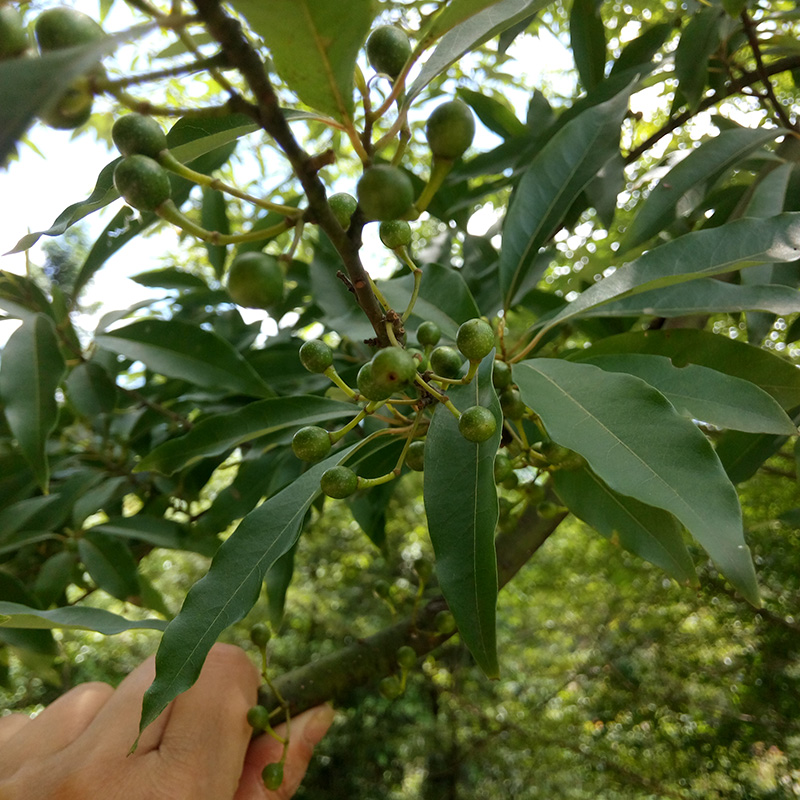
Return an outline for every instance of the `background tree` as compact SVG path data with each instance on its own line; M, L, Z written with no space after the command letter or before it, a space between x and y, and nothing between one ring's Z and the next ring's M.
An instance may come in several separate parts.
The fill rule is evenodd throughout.
M195 1L194 6L130 3L142 24L113 36L76 10L1 7L0 154L8 156L35 115L56 127L109 129L100 104L111 102L112 138L120 154L102 171L91 197L66 209L49 230L23 237L17 250L65 230L121 195L126 202L69 276L44 290L28 277L2 273L0 310L22 322L3 350L0 518L0 614L13 703L44 699L41 682L85 676L73 627L103 634L161 629L156 680L144 699L143 726L194 679L218 635L242 640L251 624L268 620L277 634L262 702L278 718L329 698L352 710L307 789L358 797L380 780L397 796L474 796L520 778L513 796L593 796L611 786L632 796L791 796L797 785L796 720L784 698L796 679L796 552L786 542L798 506L790 451L800 400L796 355L798 208L794 71L800 66L793 4L720 3L653 9L607 4L456 0L443 4L354 2L346 20L326 4ZM132 238L164 222L186 233L176 263L135 277L155 290L153 303L109 310L91 336L82 335L77 314L86 284ZM527 87L510 54L548 31L568 38L576 69L574 97ZM158 51L158 65L129 64L108 54L141 36ZM262 307L280 325L272 337L244 321L236 305ZM475 118L500 141L480 151L472 146ZM373 247L375 227L392 258L382 276ZM528 106L525 121L503 95L524 92ZM478 212L496 220L482 236L469 232ZM628 109L644 97L660 98L647 116ZM575 517L606 537L591 539Z

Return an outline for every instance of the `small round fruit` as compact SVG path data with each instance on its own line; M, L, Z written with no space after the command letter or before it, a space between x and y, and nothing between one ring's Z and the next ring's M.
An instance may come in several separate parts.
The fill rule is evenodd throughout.
M284 277L283 272L276 258L265 253L250 251L236 256L230 267L227 280L227 291L237 305L250 308L270 309L283 299Z
M538 515L543 519L552 519L560 513L561 509L556 503L548 500L542 500L536 507Z
M262 649L266 647L270 640L271 636L271 632L268 626L263 623L255 623L250 631L250 639L253 644Z
M98 41L104 37L105 33L97 22L89 16L71 8L60 6L43 11L37 18L34 24L34 33L41 52L45 52L83 45Z
M411 228L408 222L404 220L389 220L381 223L379 227L379 235L382 242L386 247L393 250L402 247L408 246L411 242Z
M441 337L441 329L435 322L428 320L421 323L416 334L418 343L422 346L435 346L439 341Z
M386 391L393 393L415 378L417 365L412 355L402 348L391 346L378 351L372 359L372 378L379 391Z
M23 24L22 18L18 11L9 5L0 5L0 60L14 58L23 54L28 47L29 43L28 37Z
M478 317L464 322L458 329L456 340L458 348L465 357L471 361L480 361L494 348L494 333L490 324Z
M459 431L464 438L471 442L480 443L486 441L495 433L497 426L495 418L490 410L482 406L473 406L462 413L459 418L458 425Z
M388 24L377 28L371 33L366 42L366 51L370 63L377 72L385 74L394 79L399 75L411 54L411 45L408 37L402 29Z
M393 389L388 390L377 385L373 378L372 369L372 362L363 365L359 371L357 377L357 388L360 395L371 401L381 401L387 399L391 394Z
M475 133L475 123L472 111L465 103L459 100L451 100L440 105L431 113L426 126L426 137L432 154L437 158L445 160L454 160L460 158L471 144Z
M416 441L411 443L406 454L405 462L409 469L419 472L424 471L424 442L420 441Z
M512 380L512 373L511 368L505 361L495 360L493 366L492 381L495 388L501 390L511 385Z
M379 690L381 695L388 700L394 700L402 694L402 685L396 676L388 676L379 681Z
M254 730L259 731L267 730L270 726L270 716L265 706L257 705L250 708L247 713L247 722Z
M417 659L417 655L414 649L408 645L404 645L398 648L396 656L398 665L405 670L413 669L416 665Z
M277 791L283 782L283 777L284 771L283 764L279 762L266 764L262 771L262 778L265 788L272 791Z
M526 407L522 400L518 390L511 388L506 388L500 395L500 404L505 418L512 420L517 420L522 418L526 410Z
M378 579L373 586L373 590L377 596L383 599L388 599L391 594L391 588L388 582L382 579Z
M435 374L447 378L457 378L459 374L463 360L461 353L454 348L447 346L440 346L433 350L430 357L430 365Z
M358 477L352 469L344 466L336 466L325 471L321 477L320 484L323 493L330 497L337 499L342 499L350 496L358 489Z
M166 136L159 124L151 117L133 112L119 118L113 124L111 134L115 145L123 156L138 154L145 155L157 160L160 153L168 148Z
M118 192L130 206L141 211L152 211L170 198L171 186L167 172L154 160L147 156L137 154L123 158L117 165L114 171L114 184Z
M338 193L331 195L328 199L329 205L334 215L342 228L346 230L350 227L351 218L356 209L358 202L355 197L347 193Z
M417 558L414 563L414 569L421 581L425 582L429 581L433 574L433 564L426 558Z
M315 339L304 342L299 351L299 356L302 364L309 372L316 373L323 373L333 364L333 354L331 348L320 339Z
M316 462L327 456L331 449L332 445L328 432L323 428L316 426L304 426L297 431L292 440L292 449L294 453L300 460L308 462Z
M414 198L413 186L408 175L398 168L386 165L376 165L365 170L357 185L358 202L366 218L370 220L395 220L404 216L411 208Z
M40 114L40 120L50 127L59 130L72 130L87 122L91 115L93 104L93 95L83 86L71 86L54 105Z
M456 627L455 619L453 615L450 611L445 609L437 613L434 619L434 626L439 633L446 634L452 633Z
M512 462L506 454L502 452L498 452L495 458L494 467L494 477L495 483L501 483L512 474L514 474Z
M515 471L513 472L505 478L502 483L503 488L510 490L516 489L519 485L519 478Z
M423 352L416 348L410 347L405 349L412 357L416 364L416 368L417 372L424 372L427 367L427 360Z

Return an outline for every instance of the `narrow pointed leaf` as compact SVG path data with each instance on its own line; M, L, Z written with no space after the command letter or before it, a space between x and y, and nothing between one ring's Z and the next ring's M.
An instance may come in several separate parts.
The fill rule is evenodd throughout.
M573 119L554 135L538 153L515 189L504 224L499 273L501 287L506 308L512 304L527 271L541 247L556 233L575 200L608 161L618 154L620 124L627 109L628 99L633 86L629 87L610 100L592 107Z
M433 18L428 28L423 31L422 36L423 41L434 41L457 25L482 11L486 11L498 5L498 0L453 0L443 5L442 10Z
M455 618L462 638L478 664L489 677L497 677L499 670L497 661L495 619L498 582L494 538L498 515L497 493L494 481L494 460L501 436L502 414L491 380L494 351L482 362L476 379L469 385L455 386L448 390L448 395L461 412L475 404L489 408L497 422L497 430L490 439L480 444L469 442L460 434L456 418L443 405L436 408L427 436L425 448L424 497L430 535L436 558L436 571L442 591Z
M124 601L139 594L139 587L136 563L126 542L107 536L91 528L78 541L78 553L88 573L99 587L113 596Z
M96 340L101 347L142 362L152 370L170 377L182 379L210 389L240 393L261 397L269 397L275 395L233 346L216 334L193 325L176 320L146 319L98 336Z
M725 17L724 10L717 8L707 7L692 16L683 31L675 53L675 72L680 84L680 89L692 109L696 108L701 99L707 83L709 58L719 45L721 32L721 24Z
M0 601L0 627L7 628L57 629L71 629L95 631L107 635L112 635L126 631L138 629L162 630L168 625L165 621L157 619L130 620L102 609L76 606L46 610L31 608L19 603Z
M553 472L553 486L562 501L570 511L604 536L651 563L663 569L680 583L696 585L697 581L694 565L681 535L681 527L673 515L663 510L643 503L631 497L615 492L594 473L585 466L575 470L560 470Z
M606 46L605 29L600 12L602 1L592 0L573 0L569 20L570 42L576 67L583 87L588 90L600 83L604 76L606 56Z
M558 359L536 359L514 365L513 374L525 403L540 416L549 436L556 442L581 454L595 473L615 491L672 513L706 550L722 572L750 603L759 604L753 560L744 541L739 500L711 445L693 423L680 416L662 395L639 378L619 373L609 373L592 366Z
M46 492L49 480L49 470L46 448L48 436L55 426L58 412L55 392L65 371L65 367L53 321L42 313L27 320L12 334L2 352L2 362L0 366L0 395L3 401L6 420L23 454L33 470L40 487Z

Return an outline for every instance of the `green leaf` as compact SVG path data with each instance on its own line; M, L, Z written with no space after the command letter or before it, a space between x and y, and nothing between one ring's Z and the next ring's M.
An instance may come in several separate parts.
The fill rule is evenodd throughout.
M209 289L208 284L204 279L188 271L175 267L167 267L154 270L150 270L130 276L131 280L143 286L149 287L184 290L189 289Z
M100 414L111 412L115 407L117 396L117 387L111 376L97 361L86 361L79 364L71 371L66 381L66 391L70 401L79 414L91 419Z
M284 611L286 594L294 573L294 562L297 545L296 543L274 563L266 573L264 581L267 593L268 613L271 624L276 631L280 629Z
M545 331L566 320L581 315L585 310L650 290L771 261L794 261L800 254L800 212L782 214L768 219L740 219L715 228L692 232L649 251L635 260L617 269L614 273L588 288L563 310L545 323Z
M602 3L597 0L573 0L569 22L571 48L582 85L587 90L592 88L603 80L605 68L606 52L605 30L600 11Z
M663 394L681 415L720 427L749 432L795 435L797 430L791 420L776 401L766 392L749 381L734 377L710 368L692 364L677 368L667 356L640 354L595 356L579 360L583 363L590 363L606 371L627 373L640 378Z
M78 541L78 552L86 570L98 587L115 597L124 601L139 594L139 585L137 575L137 567L129 548L124 542L90 529Z
M23 320L28 320L41 312L53 317L53 310L48 299L34 281L26 277L3 271L0 271L0 309L10 316Z
M161 548L193 550L192 540L186 537L182 526L175 521L149 516L141 513L128 517L114 517L103 523L95 526L89 530L93 533L102 534L105 539L129 539L145 542Z
M159 619L130 620L102 609L78 606L73 606L43 611L17 603L0 601L0 627L9 628L57 629L72 629L96 631L105 635L112 635L126 631L138 629L164 630L167 623Z
M610 353L644 353L668 356L677 368L688 364L699 364L751 382L775 398L782 407L788 410L800 405L800 371L792 364L767 350L705 331L685 329L673 329L624 334L610 337L595 343L582 355L586 357Z
M493 97L460 86L457 90L458 96L469 104L481 121L487 128L505 139L525 135L527 131L527 127L516 116L510 106Z
M481 12L498 10L491 7L500 5L498 0L452 0L444 4L440 12L433 18L428 26L421 32L420 41L427 43L434 41L459 24Z
M460 634L481 669L491 678L499 675L496 647L495 619L498 583L494 537L499 512L494 476L494 461L502 430L502 413L491 379L494 350L482 362L476 378L471 384L451 387L447 394L460 411L477 404L489 408L497 421L497 430L490 439L480 444L467 441L459 432L457 419L442 405L436 407L427 436L425 448L424 499L430 535L436 558L436 572L444 596L457 622Z
M246 18L251 27L263 38L270 51L276 71L302 102L341 121L351 120L353 113L354 67L373 20L372 0L348 0L346 14L340 6L325 0L272 0L268 5L258 0L232 0L233 7Z
M721 436L716 445L716 452L730 480L736 485L752 477L767 459L774 455L786 442L789 437L766 434L756 434L734 431L727 431ZM794 419L796 423L800 422L800 415L795 415Z
M201 421L182 437L165 442L145 457L136 467L137 472L152 470L169 475L205 457L222 454L252 439L284 432L302 425L317 424L328 420L352 417L358 412L358 408L352 404L309 395L297 395L287 398L274 398L252 403L233 412L215 415Z
M780 128L766 129L735 128L720 133L695 149L664 175L645 200L627 230L620 244L620 253L636 248L673 223L682 210L687 211L696 206L704 198L706 189L751 153L782 134Z
M34 588L35 595L39 599L42 608L46 608L63 596L64 592L74 577L77 559L74 553L63 550L49 557L42 565L36 578Z
M709 58L719 46L721 31L721 24L725 16L724 11L718 8L708 7L701 10L692 17L684 29L675 52L675 72L679 81L680 89L691 109L697 109L707 84Z
M53 320L43 314L38 314L32 319L26 320L11 336L3 350L0 368L0 396L3 400L6 420L18 446L32 468L43 491L48 492L49 470L46 448L47 440L57 421L58 409L55 394L65 370L65 364L59 348L59 343Z
M607 162L618 154L619 132L622 119L627 109L628 98L633 87L629 87L610 100L592 107L572 120L554 135L535 157L514 191L504 224L502 249L500 255L499 276L506 309L512 305L516 294L539 250L556 233L576 199Z
M674 25L668 22L654 24L644 29L640 36L625 45L612 67L608 77L615 77L623 71L649 63L665 42L671 33L675 30Z
M513 374L524 402L540 416L549 436L556 442L583 455L591 469L615 491L674 514L706 550L722 572L750 603L758 604L758 592L752 559L743 537L741 511L736 493L707 438L688 420L682 418L662 395L639 378L619 373L609 373L592 366L556 359L536 359L514 365Z
M680 583L696 585L697 579L694 566L681 534L681 527L673 515L663 510L640 502L632 497L615 492L587 467L572 470L557 470L552 473L554 489L570 511L608 539L663 569Z
M182 379L203 387L220 391L227 391L260 397L269 397L275 395L238 352L225 340L216 334L191 324L175 320L146 319L96 337L97 345L132 359L141 361L152 370L170 377Z

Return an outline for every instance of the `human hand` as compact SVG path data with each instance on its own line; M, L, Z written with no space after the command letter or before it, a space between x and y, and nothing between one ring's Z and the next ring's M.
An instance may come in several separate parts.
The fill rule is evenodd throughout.
M324 705L293 718L282 786L275 793L265 789L260 775L265 764L280 760L283 746L266 733L252 740L252 729L246 722L246 711L255 704L260 677L243 651L237 647L219 644L211 649L196 684L182 694L143 732L136 752L127 755L138 733L142 696L154 677L154 659L148 659L125 678L116 690L104 683L85 683L66 693L33 719L21 713L0 717L0 799L5 800L160 800L286 800L294 794L306 771L314 748L333 721L333 709Z

